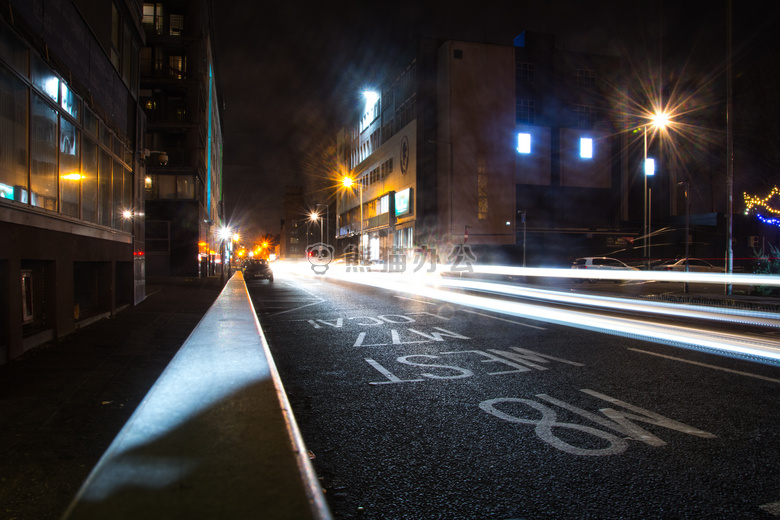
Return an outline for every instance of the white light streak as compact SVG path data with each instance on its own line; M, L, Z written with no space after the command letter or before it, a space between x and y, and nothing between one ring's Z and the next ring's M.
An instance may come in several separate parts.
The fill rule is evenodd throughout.
M780 364L780 341L768 338L755 338L695 328L650 322L639 319L599 315L583 311L559 309L515 301L454 292L455 289L484 290L514 296L520 296L613 309L724 321L746 321L763 326L780 327L780 318L774 313L699 307L589 295L573 295L561 292L519 287L515 285L436 277L436 273L393 273L347 272L342 264L328 271L326 278L371 286L405 294L442 301L486 311L639 339L689 348L712 350L727 355L752 358L774 364ZM578 270L474 266L475 271L497 274L576 277ZM768 285L766 277L758 275L725 275L721 273L697 273L653 272L651 276L661 275L665 278L680 281L680 275L709 281L729 279L749 280L762 285ZM647 277L647 273L639 271L601 272L606 278ZM772 280L774 286L778 284L778 280ZM587 276L592 279L593 271Z

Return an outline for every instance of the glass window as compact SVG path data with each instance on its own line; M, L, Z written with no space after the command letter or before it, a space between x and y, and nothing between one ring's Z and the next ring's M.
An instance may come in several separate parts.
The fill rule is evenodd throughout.
M132 43L132 35L127 26L123 24L121 53L122 57L121 64L121 72L124 83L129 87L131 83L132 57L133 48Z
M32 137L31 144L32 160L31 167L31 188L33 205L53 211L57 210L58 189L57 176L57 112L38 96L33 94L32 108L31 133Z
M110 155L107 151L101 149L99 153L98 191L98 222L100 225L111 226L111 214L112 208L111 189L112 185L111 181L112 163L112 159Z
M61 84L61 89L60 106L71 116L78 121L81 107L81 100L63 81Z
M96 116L92 111L87 108L84 111L84 130L90 135L94 137L98 137L98 120Z
M195 185L193 176L177 176L177 195L179 199L195 199Z
M28 109L28 88L19 80L4 68L0 66L0 198L23 202L27 202L28 177L28 135L27 131Z
M179 14L170 14L169 25L170 23L169 34L172 36L182 36L184 33L184 16Z
M112 227L116 229L122 229L123 215L125 208L123 205L123 189L124 185L123 180L123 168L121 163L115 159L113 167L112 200L112 206L113 210L112 215Z
M176 176L172 175L159 175L157 179L158 183L157 187L159 199L172 199L176 198Z
M110 131L104 122L100 122L100 140L101 144L110 149L111 149L111 138L112 136Z
M133 210L133 177L132 172L124 167L123 172L122 206L122 211ZM120 213L120 217L123 223L122 227L123 231L130 232L132 229L132 219L122 218Z
M83 142L82 159L82 219L90 222L97 223L98 177L98 146L96 142L91 139L85 138Z
M518 133L518 145L517 152L524 154L531 154L531 137L530 133Z
M535 101L526 99L518 99L516 102L516 121L520 123L535 124Z
M110 59L115 69L120 70L120 57L119 53L120 45L120 36L121 32L120 17L118 12L116 6L112 4L111 38Z
M583 158L589 158L587 159L593 158L593 140L590 138L580 138L580 157Z
M61 116L60 121L60 139L59 174L61 186L61 213L74 217L79 217L79 200L82 175L80 168L79 132L73 124Z
M49 96L53 101L58 102L60 80L50 69L46 63L41 58L36 55L33 60L33 76L32 80L34 85L42 92Z
M0 21L0 54L10 65L24 76L29 78L29 63L28 61L29 51L27 46L19 40L15 33L5 24Z

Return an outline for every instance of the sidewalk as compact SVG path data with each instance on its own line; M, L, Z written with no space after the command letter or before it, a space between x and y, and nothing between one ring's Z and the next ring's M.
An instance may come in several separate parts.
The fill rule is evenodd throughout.
M0 367L0 488L0 517L7 519L32 520L59 519L89 473L172 358L222 290L220 276L205 279L183 279L147 282L147 297L144 302L75 332L62 340L38 347Z

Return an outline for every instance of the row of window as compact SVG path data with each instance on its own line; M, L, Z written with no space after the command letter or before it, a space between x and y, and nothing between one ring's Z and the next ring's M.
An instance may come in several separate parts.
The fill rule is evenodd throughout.
M384 179L391 173L393 172L393 158L390 158L382 163L381 165L371 170L368 174L358 179L358 182L363 184L364 189L371 185Z
M185 35L185 17L181 14L172 14L168 15L168 25L166 29L165 24L166 17L165 17L162 3L144 3L142 21L145 30L151 34L175 36L179 37Z
M0 36L3 51L14 48L14 53L1 55L10 58L6 64L0 64L0 200L32 206L116 229L130 230L130 222L123 218L124 211L131 209L133 178L131 169L132 153L85 104L61 78L11 32L6 30Z
M596 85L596 81L597 75L595 70L589 69L575 69L573 74L574 78L574 82L576 86L584 88L594 88ZM520 62L516 64L516 68L515 75L517 83L535 83L535 68L533 64Z
M595 107L590 105L572 105L572 115L567 122L568 125L578 128L587 129L593 128L597 121L597 111ZM534 100L524 99L516 99L516 122L520 124L536 124L536 104Z

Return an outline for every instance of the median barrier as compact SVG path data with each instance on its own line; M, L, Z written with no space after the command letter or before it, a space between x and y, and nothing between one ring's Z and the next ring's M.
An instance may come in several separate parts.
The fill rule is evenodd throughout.
M237 272L232 276L219 296L174 357L94 468L63 516L67 520L96 519L244 518L330 520L329 512L241 274Z

